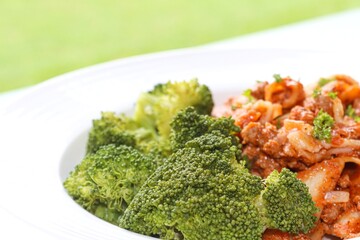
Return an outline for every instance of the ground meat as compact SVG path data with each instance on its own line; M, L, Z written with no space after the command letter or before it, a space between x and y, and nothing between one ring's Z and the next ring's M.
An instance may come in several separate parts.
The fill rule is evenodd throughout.
M241 136L244 144L249 143L250 143L256 146L262 146L271 139L275 137L277 134L277 130L275 126L271 124L265 124L265 125L258 122L250 122L241 132Z
M306 169L308 166L300 159L301 160L300 162L298 158L283 158L283 165L288 168L295 171L300 171Z
M358 196L353 197L353 202L355 205L358 211L360 211L360 195L356 195Z
M351 188L350 194L351 194L352 201L354 205L357 209L359 212L360 210L360 184L358 184L350 183L353 184L349 187Z
M348 174L343 174L340 178L337 183L337 186L341 189L345 189L349 187L351 183L350 179Z
M345 211L344 204L327 204L321 213L321 220L327 224L333 224L341 214Z
M314 112L310 111L311 110L304 108L306 107L299 106L295 106L295 107L291 109L289 117L289 119L298 120L304 121L305 123L312 124L315 117L315 116Z
M251 95L257 99L261 99L264 100L265 96L265 88L268 84L268 82L258 82L252 90Z
M245 154L248 158L250 160L252 172L255 175L261 176L262 178L266 178L272 171L276 170L280 171L284 166L283 167L283 163L281 160L277 160L268 156L268 155L264 153L257 147L252 144L247 144L243 149L243 154Z
M326 112L332 116L334 116L333 107L333 103L332 98L326 95L321 95L315 98L307 98L304 102L304 108L305 108L314 113L316 113L322 109Z
M280 157L279 153L280 153L282 149L282 144L277 141L273 139L268 140L263 146L262 150L266 153L270 155L278 158Z
M358 99L355 99L352 106L355 111L355 114L358 116L360 116L360 98L356 98Z
M355 123L354 125L348 126L344 126L344 125L340 123L336 123L334 127L333 132L334 135L338 135L341 138L347 138L356 139L360 139L360 125Z
M257 111L253 110L236 109L232 114L235 119L235 125L240 126L238 127L243 128L249 124L249 123L254 122L259 120L261 116L261 113Z
M288 137L287 139L288 133L284 128L277 129L275 125L268 123L263 124L259 122L250 122L241 132L240 136L243 146L243 151L248 157L251 162L254 169L254 173L263 177L266 177L275 169L279 171L283 168L286 167L297 171L305 169L308 164L309 166L309 160L298 153L294 146L290 144ZM312 159L311 163L315 161L318 159Z
M311 240L311 238L310 237L305 235L305 234L294 235L289 233L283 232L279 230L273 229L267 229L264 233L262 237L262 240Z

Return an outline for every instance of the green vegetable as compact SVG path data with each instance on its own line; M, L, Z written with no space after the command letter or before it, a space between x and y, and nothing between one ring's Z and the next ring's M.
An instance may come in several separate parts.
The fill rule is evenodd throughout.
M346 115L354 119L356 122L360 122L360 116L357 115L354 108L353 109L352 105L348 105L345 111L345 115Z
M148 179L125 211L123 217L119 219L119 226L143 234L161 237L163 239L246 239L260 239L264 230L268 227L277 227L298 233L307 231L309 226L313 226L316 218L312 217L316 210L309 194L307 186L286 171L277 175L273 174L269 179L266 186L261 178L251 174L245 166L243 161L238 161L239 143L234 138L234 132L229 130L223 131L210 127L221 125L230 119L203 119L195 114L193 109L189 108L180 112L171 125L177 126L176 133L171 135L173 141L180 140L179 144L175 144L177 150ZM194 120L196 126L193 130L199 129L195 135L188 137L181 135L188 131L189 125L180 123L182 119L186 122L190 119ZM283 196L287 196L292 193L296 193L285 200ZM181 126L185 128L184 132L180 130ZM278 197L285 201L277 201ZM305 205L299 204L303 200ZM182 136L177 138L177 133ZM284 219L284 214L289 217Z
M328 95L331 99L336 99L337 97L337 92L329 92Z
M142 94L139 98L135 109L134 120L146 128L154 128L163 137L167 138L170 133L170 128L169 124L178 111L192 105L199 114L210 114L214 105L211 92L208 87L204 85L200 85L196 79L190 81L176 82L171 82L156 85L153 90Z
M193 105L197 112L209 114L213 106L213 100L209 89L204 85L199 85L196 79L188 82L169 83L156 85L153 90L141 95L137 103L134 116L127 116L110 112L103 112L100 119L93 120L93 126L89 133L86 155L82 161L64 182L64 186L72 197L82 206L99 217L110 222L115 223L135 195L142 184L156 168L162 164L165 158L171 153L170 144L166 128L170 129L170 122L180 109Z
M322 87L330 82L335 81L335 79L333 78L320 78L320 80L318 82L318 86L321 87Z
M312 97L315 98L319 97L321 94L321 90L320 88L316 88L316 90L315 88L312 94ZM328 92L328 96L332 99L336 99L338 94L336 93L338 92Z
M191 81L175 82L171 82L156 85L153 90L146 93L141 94L136 104L134 116L126 116L123 114L116 114L112 112L103 112L100 119L93 120L93 126L90 132L87 147L87 153L95 153L101 146L109 144L132 146L146 152L155 148L160 149L160 152L168 152L168 137L170 129L170 123L172 119L178 111L189 106L193 106L199 114L210 114L213 106L213 101L211 93L208 87L204 85L200 85L196 79Z
M329 114L325 112L321 109L318 113L313 122L314 127L313 134L314 137L320 140L324 140L328 142L330 142L332 137L331 135L331 131L334 124L334 120Z
M101 147L96 153L88 154L64 182L64 186L68 192L74 199L78 203L83 207L100 218L112 223L116 223L118 219L122 214L142 185L149 176L155 169L158 161L157 155L151 154L145 155L132 147L123 145L117 146L112 144Z
M321 94L321 89L318 88L314 89L314 90L312 94L312 97L315 98L319 97Z
M243 94L246 98L247 97L250 102L253 101L254 101L255 98L252 96L252 90L250 89L248 89L244 91Z
M103 112L100 119L93 120L93 126L89 134L89 138L87 144L87 153L95 153L101 146L109 144L133 146L137 145L136 144L135 136L130 132L137 128L136 124L129 118L122 114L118 115L112 112Z
M279 83L280 82L282 81L282 76L281 78L280 74L274 74L273 76L275 80L275 82Z
M178 113L170 124L171 128L171 132L170 137L171 148L175 151L184 147L187 142L206 133L209 133L215 130L219 131L223 134L231 137L234 145L239 144L237 137L233 136L240 131L240 127L234 125L234 120L230 118L215 118L205 115L198 114L194 107L189 107ZM238 146L240 150L240 146L238 145Z
M236 160L236 148L232 144L231 138L224 136L218 131L213 133L209 133L188 142L187 146L173 154L146 182L129 206L120 220L120 226L145 235L159 236L163 239L205 239L258 239L264 229L258 216L258 211L253 203L253 199L258 195L263 188L260 177L253 176L240 164Z
M287 169L283 169L280 173L277 171L272 172L267 178L265 182L266 188L262 191L260 201L258 203L264 214L269 227L270 228L278 229L282 231L296 234L300 232L306 233L312 229L317 218L313 215L318 211L313 202L307 186L296 178L296 174Z
M165 156L169 150L169 145L168 140L159 137L154 129L142 127L139 123L135 122L131 117L126 116L123 114L117 114L113 112L103 112L100 119L93 120L93 126L89 133L89 136L87 144L87 153L94 153L102 146L110 144L113 144L117 146L124 145L133 147L145 153L152 152L164 153Z
M350 116L348 117L354 118L356 115L355 109L353 108L351 104L349 105L348 105L345 111L345 115Z

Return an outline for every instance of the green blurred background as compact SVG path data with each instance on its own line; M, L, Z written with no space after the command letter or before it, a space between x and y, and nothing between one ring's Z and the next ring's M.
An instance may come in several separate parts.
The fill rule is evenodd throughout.
M62 73L105 61L146 53L200 45L303 20L353 8L360 7L360 0L202 0L81 0L0 0L0 92L35 84Z

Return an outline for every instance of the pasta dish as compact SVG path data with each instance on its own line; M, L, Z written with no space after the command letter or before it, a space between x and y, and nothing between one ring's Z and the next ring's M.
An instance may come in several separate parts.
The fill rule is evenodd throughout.
M306 234L295 236L275 230L268 230L263 234L263 239L321 239L325 235L332 235L344 239L360 236L360 86L353 78L343 75L337 75L327 78L323 78L311 86L305 87L298 81L275 74L273 82L257 82L253 88L247 90L240 96L232 97L222 106L216 107L212 114L216 116L231 116L240 128L239 138L243 146L243 152L250 162L252 173L265 178L274 170L288 168L297 173L297 177L309 187L310 193L316 205L320 210L317 214L318 220L316 226L310 233Z
M312 86L304 87L299 81L275 74L272 82L259 82L252 88L246 90L238 96L229 98L223 105L214 107L211 89L194 79L189 81L160 83L151 90L140 94L132 116L114 112L101 112L101 118L93 120L93 125L89 132L85 156L64 181L64 187L72 198L85 209L100 218L119 227L141 234L167 240L216 240L221 239L262 240L319 240L328 235L344 239L360 237L360 85L349 76L341 75L321 79Z

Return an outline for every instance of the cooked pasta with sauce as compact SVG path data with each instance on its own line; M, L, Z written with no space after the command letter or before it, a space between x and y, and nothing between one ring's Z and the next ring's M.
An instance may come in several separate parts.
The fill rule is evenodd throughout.
M322 78L309 88L305 88L302 83L289 77L283 77L276 74L271 82L259 82L252 88L245 91L238 96L229 98L223 106L216 107L213 112L213 116L231 116L242 130L239 135L243 148L243 152L249 160L253 174L266 178L274 169L279 171L283 168L288 168L297 173L297 177L309 187L312 198L319 209L317 225L308 235L294 236L275 230L267 230L262 239L320 239L325 235L330 235L345 239L356 237L360 237L360 87L357 81L347 75L337 75L327 78Z

